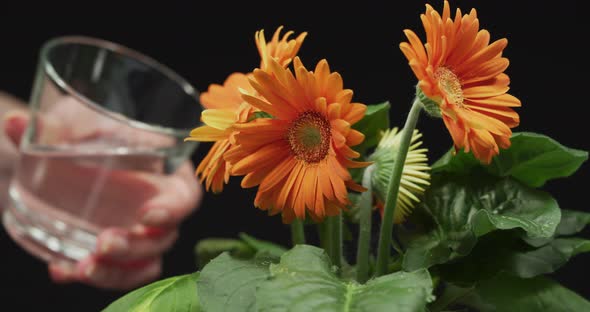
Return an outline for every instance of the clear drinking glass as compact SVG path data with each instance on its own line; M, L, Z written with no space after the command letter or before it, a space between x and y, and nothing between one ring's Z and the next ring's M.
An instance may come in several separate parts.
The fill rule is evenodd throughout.
M61 37L49 41L43 46L30 101L31 119L20 144L20 157L9 190L9 202L3 213L3 224L12 238L28 251L45 260L81 260L95 250L97 234L106 227L127 227L137 222L139 208L155 194L154 177L170 174L191 155L198 144L183 140L198 123L201 109L195 89L176 73L148 57L118 44L89 37Z

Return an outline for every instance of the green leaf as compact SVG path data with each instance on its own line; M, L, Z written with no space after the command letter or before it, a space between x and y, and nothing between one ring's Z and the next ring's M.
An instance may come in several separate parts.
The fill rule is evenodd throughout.
M478 237L495 230L521 229L529 237L550 238L553 234L560 218L560 210L554 199L545 192L532 189L510 178L497 179L482 173L475 173L469 176L442 174L433 175L432 184L425 194L425 198L417 208L409 222L423 225L414 230L400 230L400 236L407 247L403 262L403 268L410 271L420 268L425 268L467 255L475 245Z
M561 213L557 202L547 193L529 188L511 179L504 179L493 185L480 186L476 191L476 197L472 204L478 210L473 216L471 220L472 229L478 237L497 229L504 230L518 228L524 229L530 238L543 238L550 237L554 234L561 217Z
M519 277L528 278L553 272L565 264L569 259L577 254L590 251L590 240L578 238L560 238L553 240L548 244L537 249L525 244L514 232L497 232L483 237L469 255L450 264L441 265L437 268L444 280L465 286L469 286L480 280L486 279L494 276L500 272L508 273Z
M210 261L224 252L229 252L231 256L235 258L248 259L253 257L257 250L248 244L239 240L220 238L208 238L199 241L195 246L194 250L198 266L201 269Z
M208 263L202 271L197 284L201 305L205 311L224 311L228 312L235 311L255 311L255 291L258 284L269 276L268 266L270 262L257 259L246 261L232 258L228 253L224 253L219 256Z
M540 187L548 180L571 176L588 158L588 152L566 147L546 136L539 134L527 132L520 132L513 135L511 139L511 147L506 150L502 150L498 156L494 157L492 163L488 166L484 166L488 172L496 176L503 177L510 176L531 187ZM460 152L453 156L454 150L452 149L432 166L433 172L450 172L462 174L468 173L473 168L480 165L471 153Z
M299 245L282 256L279 264L271 265L271 278L261 283L256 292L256 303L259 312L270 311L274 312L287 311L295 312L302 311L341 311L356 312L365 311L369 312L392 311L425 311L425 305L431 296L432 284L430 276L427 270L421 270L413 272L399 272L374 279L363 285L357 283L353 281L347 282L338 279L326 253L321 248L305 245Z
M266 112L260 111L256 112L254 112L252 116L248 119L248 123L249 122L256 119L263 118L269 118L271 119L275 117Z
M274 243L258 239L251 236L245 233L240 233L239 235L240 239L259 254L265 254L269 256L278 258L288 250L284 247Z
M495 173L500 176L513 176L518 180L530 186L537 187L542 186L546 181L557 178L571 176L588 158L588 152L566 147L554 140L546 136L540 134L525 132L514 134L511 139L512 145L507 151L499 154L493 161Z
M431 173L440 173L445 172L457 174L467 174L474 168L481 166L480 162L474 157L472 153L466 153L462 150L456 153L454 148L452 148L446 153L431 166Z
M156 312L162 311L181 312L198 312L203 311L200 307L196 284L199 277L199 272L196 273L169 278L152 283L129 293L112 303L102 311L105 312L147 312L151 311Z
M561 212L562 214L560 222L555 231L554 237L548 238L536 238L524 237L522 238L525 242L534 247L539 247L547 244L551 242L555 237L571 235L575 234L583 230L586 225L590 224L590 213L562 209Z
M584 227L590 224L590 213L570 210L561 209L562 215L561 220L556 230L556 235L570 235L575 234L579 232L584 229Z
M549 279L542 277L537 277L529 279L524 279L504 274L500 274L493 278L482 282L476 286L476 288L471 296L467 296L461 299L461 303L477 309L482 312L493 311L511 311L528 312L549 311L553 312L590 311L590 302L572 291Z
M367 150L377 145L381 137L381 132L389 128L390 127L389 120L389 116L390 102L384 102L384 103L372 105L367 105L367 109L364 117L358 122L352 126L352 128L364 134L365 138L363 142L353 148L363 156Z
M566 263L573 256L590 251L590 240L579 238L559 238L552 241L548 244L537 249L525 252L516 252L511 255L511 264L509 268L509 272L521 277L532 277L543 274L554 272Z

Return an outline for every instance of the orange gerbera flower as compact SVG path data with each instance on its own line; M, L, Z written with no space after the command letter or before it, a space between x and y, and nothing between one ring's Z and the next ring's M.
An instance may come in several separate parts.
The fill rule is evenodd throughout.
M253 92L248 80L247 75L240 73L233 73L226 80L223 85L213 84L209 86L208 91L201 94L200 99L201 104L207 109L201 113L201 119L206 124L191 131L190 136L187 140L206 142L215 142L205 157L196 169L196 174L201 177L201 181L205 180L206 190L211 190L216 193L222 192L224 183L228 183L229 177L229 166L223 158L223 154L228 150L231 145L229 139L232 132L231 126L237 122L247 122L254 109L242 100L240 90L241 89Z
M428 4L425 12L421 17L426 34L426 44L423 44L416 34L410 30L404 31L409 41L399 45L419 81L419 87L426 96L438 104L444 122L452 137L456 150L464 148L466 152L472 151L476 158L485 163L490 163L492 156L499 154L499 147L507 149L510 145L511 129L519 124L519 115L510 107L518 107L522 103L515 97L506 93L509 88L509 77L503 73L510 62L501 55L507 44L507 39L501 39L489 44L490 34L486 29L479 30L479 21L473 8L469 14L462 15L460 9L457 9L454 19L451 18L449 4L445 0L442 16Z
M354 183L347 169L363 167L369 163L351 161L360 155L350 148L364 141L364 135L350 127L364 116L366 106L359 103L351 103L352 91L343 87L342 77L337 73L331 73L327 62L323 60L318 63L314 72L308 71L296 57L294 63L295 76L273 59L269 59L268 72L256 69L250 82L257 94L243 94L243 99L256 108L272 115L272 118L260 118L248 123L234 125L236 144L224 157L232 164L231 175L245 175L241 186L245 188L259 186L255 202L256 206L273 214L282 212L283 221L288 224L295 218L304 219L307 211L313 219L320 220L325 216L337 215L348 203L347 188L362 190L360 186Z
M292 60L297 54L307 34L306 32L301 33L296 39L289 40L289 38L293 33L293 31L289 31L283 35L282 39L279 39L283 26L279 26L275 32L270 42L266 41L263 29L255 33L255 40L261 59L260 69L267 71L270 58L274 58L282 67L286 67L290 64Z
M215 142L213 146L197 168L196 173L205 183L207 191L211 190L215 193L222 192L224 183L228 182L230 174L229 165L223 158L224 153L231 147L230 137L233 131L231 127L234 123L243 123L248 121L256 110L244 101L241 96L240 90L247 93L255 93L247 78L251 74L233 73L226 80L223 85L213 84L209 86L208 91L201 94L200 102L207 109L202 112L202 120L206 125L194 129L187 140L206 142ZM270 58L277 60L286 67L297 53L307 33L302 33L296 39L288 40L293 31L288 31L280 41L279 36L283 27L281 26L276 31L271 41L267 43L262 30L256 33L255 39L263 64Z

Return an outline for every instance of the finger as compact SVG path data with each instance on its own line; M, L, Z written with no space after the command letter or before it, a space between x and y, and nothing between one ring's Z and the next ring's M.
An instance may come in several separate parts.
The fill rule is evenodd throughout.
M0 91L0 116L4 115L4 113L5 113L12 110L23 110L23 111L27 110L27 103L21 99L16 97L15 96L2 91Z
M6 135L14 146L17 147L20 143L21 138L25 131L29 118L28 114L26 112L19 110L15 110L7 113L4 117L4 131Z
M110 289L128 290L145 284L156 279L160 276L162 264L161 258L158 258L144 262L135 266L123 265L115 263L105 263L98 259L93 257L81 262L77 265L77 276L79 280L88 284L99 288Z
M77 281L76 274L76 267L74 264L67 262L53 262L48 264L48 271L51 279L56 283L60 284L64 284L73 282Z
M118 261L143 259L148 258L152 258L160 256L171 248L174 244L178 237L178 229L153 231L141 227L132 231L128 231L114 228L103 231L99 236L97 242L97 251L96 255L101 259L108 259Z
M141 286L160 277L162 264L160 258L147 260L135 265L112 263L106 263L94 257L90 257L76 264L62 262L49 264L49 271L51 279L56 283L64 284L68 283L79 282L103 289L122 290L127 290Z
M194 167L188 161L180 167L176 173L171 176L160 179L156 182L159 190L157 195L144 204L141 210L141 221L144 225L156 227L170 227L178 224L195 210L198 206L203 194L202 187L194 177Z

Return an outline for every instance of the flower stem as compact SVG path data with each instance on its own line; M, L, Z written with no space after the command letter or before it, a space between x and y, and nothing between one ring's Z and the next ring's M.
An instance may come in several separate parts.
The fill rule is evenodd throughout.
M362 181L362 185L368 190L361 194L359 205L360 213L360 225L356 259L357 267L357 282L364 283L368 280L369 260L369 250L370 248L372 212L373 208L372 201L372 196L371 177L375 167L376 166L372 165L365 169Z
M323 226L323 236L325 244L325 250L331 260L334 261L334 255L333 240L334 242L333 233L333 225L332 218L328 217L324 219Z
M338 268L342 268L343 246L343 218L342 213L336 216L330 217L332 235L332 259L333 265L337 266Z
M390 249L392 237L394 212L397 200L402 173L409 148L413 132L416 126L422 107L421 101L416 97L413 103L405 123L403 131L397 156L396 156L393 170L391 178L389 182L388 189L380 232L376 266L376 276L380 276L386 274L390 258Z
M328 231L329 231L327 219L322 222L317 224L316 228L317 228L318 235L320 242L320 247L323 249L330 255L328 237Z
M298 244L305 244L305 237L303 221L299 220L300 219L295 219L291 224L291 234L293 247L294 246Z

